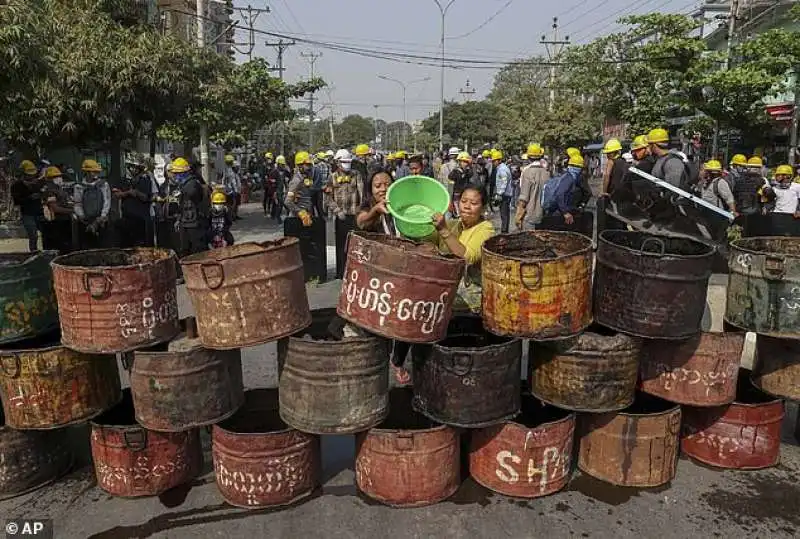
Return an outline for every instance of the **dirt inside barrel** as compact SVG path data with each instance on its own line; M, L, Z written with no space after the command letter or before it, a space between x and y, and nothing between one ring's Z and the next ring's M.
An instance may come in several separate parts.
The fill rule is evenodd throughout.
M578 234L546 232L535 232L537 233L500 235L488 240L485 245L486 251L508 258L527 261L534 260L550 260L566 256L570 256L591 247L591 240Z
M774 237L768 238L746 238L734 241L731 247L753 253L763 254L772 255L770 254L789 256L800 256L800 239L792 237L784 237L780 238Z
M62 256L57 259L56 263L61 266L72 267L126 267L152 263L170 259L172 255L171 251L163 249L151 248L138 248L136 249L116 249L83 251Z
M640 252L657 255L680 256L704 256L713 254L714 250L713 246L692 239L663 236L658 236L641 232L621 231L604 231L601 235L602 239L617 246ZM664 253L661 252L661 245L664 245Z

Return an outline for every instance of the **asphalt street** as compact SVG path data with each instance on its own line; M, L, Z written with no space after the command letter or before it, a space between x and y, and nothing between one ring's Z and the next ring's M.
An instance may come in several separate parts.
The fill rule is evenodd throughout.
M600 538L797 537L800 532L800 448L792 434L797 412L794 404L787 408L780 465L764 471L721 471L698 465L682 457L675 480L661 488L640 490L612 487L575 471L569 486L560 493L533 500L515 499L492 493L468 479L451 499L436 505L417 509L395 509L377 504L356 492L353 468L354 436L323 437L323 486L312 498L287 508L248 511L227 506L217 489L211 463L209 436L203 431L205 462L203 474L188 485L153 498L125 499L112 497L96 487L88 449L88 427L72 427L72 437L80 458L73 473L45 488L0 503L0 515L4 518L54 518L56 538L102 538L111 539L200 537L361 538L467 538L595 537ZM247 388L277 386L276 345L268 344L243 350L244 379ZM237 241L263 240L282 235L280 228L267 224L257 205L250 205L233 231ZM309 298L313 308L333 306L338 298L339 283L335 282L309 286ZM181 286L179 306L183 317L191 313L191 304Z

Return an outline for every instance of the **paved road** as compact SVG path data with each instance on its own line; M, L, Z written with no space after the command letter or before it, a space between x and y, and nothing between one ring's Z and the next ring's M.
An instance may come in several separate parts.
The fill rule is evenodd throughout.
M310 500L286 509L247 511L227 506L217 491L211 466L208 436L203 432L206 462L203 475L186 487L155 498L130 500L111 497L97 488L88 461L88 437L86 427L72 429L74 442L83 459L77 470L53 485L24 496L0 502L0 518L55 518L56 538L105 538L110 539L206 537L357 538L499 537L528 538L596 537L600 538L797 537L800 524L800 450L791 433L797 410L792 406L786 419L781 465L769 470L750 472L717 471L680 459L677 478L667 487L647 490L614 488L576 472L569 486L561 493L535 500L518 500L494 494L468 480L451 499L432 507L402 510L385 507L359 496L353 485L354 438L350 436L323 437L323 488ZM264 345L243 351L246 387L276 386L275 345ZM265 239L279 234L275 228L262 228L263 219L250 212L237 226L237 239ZM338 296L338 282L308 288L312 307L332 306ZM182 292L180 309L185 316L192 307Z

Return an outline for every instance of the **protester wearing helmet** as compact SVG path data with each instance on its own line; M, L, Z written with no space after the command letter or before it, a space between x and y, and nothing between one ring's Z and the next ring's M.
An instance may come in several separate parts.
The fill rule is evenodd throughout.
M782 165L776 168L775 180L774 184L768 189L768 192L774 200L774 206L772 212L782 214L793 214L795 219L800 219L800 184L792 183L793 171L791 165Z
M407 160L407 151L401 150L395 153L395 163L396 167L395 172L395 179L399 179L398 180L411 175Z
M735 188L736 182L747 172L747 160L746 155L740 154L733 155L729 164L728 178Z
M28 160L23 160L20 165L21 177L12 184L10 191L14 204L20 207L22 223L28 238L29 250L33 252L38 250L38 235L43 219L43 210L41 192L43 181L34 163Z
M504 156L502 151L495 149L491 151L491 157L495 171L496 169L494 201L499 207L501 216L501 233L508 233L510 225L510 208L514 192L514 183L510 169L504 161Z
M457 166L451 172L448 178L448 183L450 184L452 193L452 212L455 217L458 217L459 201L462 193L470 183L472 176L472 168L471 170L472 158L467 152L460 152L456 157Z
M545 164L542 160L544 154L544 150L539 143L533 143L528 146L526 154L531 162L522 170L520 182L520 190L515 217L515 223L518 230L533 230L542 222L543 212L541 201L541 193L550 176Z
M230 229L233 222L231 218L226 196L224 192L217 190L211 196L211 204L208 237L208 243L211 248L217 248L234 245L234 239Z
M153 246L151 209L153 188L151 179L146 170L146 166L142 156L135 155L127 160L128 173L121 188L112 188L112 196L120 201L120 213L119 232L120 246L126 248Z
M684 190L688 190L696 177L692 178L690 162L687 156L683 152L669 149L669 134L664 128L657 128L650 131L647 136L651 154L656 158L652 171L652 175Z
M356 228L356 219L362 204L362 195L364 188L364 179L359 171L352 168L352 157L349 151L344 148L336 152L334 159L337 165L337 171L333 174L329 183L326 187L326 200L328 209L335 215L336 279L343 278L346 259L346 253L347 237L350 231Z
M72 250L72 217L73 213L71 197L63 190L63 176L61 170L54 166L48 166L45 171L42 191L42 199L44 218L41 224L42 246L44 250L56 250L63 254Z
M78 243L81 249L94 249L107 247L108 236L107 229L108 218L111 207L111 190L106 180L101 177L102 168L96 160L87 159L82 162L83 181L75 186L73 197L75 215L79 222L78 227Z
M207 235L210 204L205 187L200 176L195 173L186 159L177 157L172 163L171 169L179 191L179 214L175 226L180 235L179 257L206 251L208 247Z
M294 175L289 184L284 203L289 210L291 217L299 219L304 227L310 227L313 222L313 203L312 199L313 175L313 163L308 152L301 151L296 153L295 158L295 170Z
M452 171L458 166L456 160L457 156L462 152L456 147L451 147L448 152L447 157L447 161L444 162L440 168L438 179L442 184L449 188L449 178Z
M650 172L655 161L653 159L649 159L650 155L649 145L647 135L638 135L633 140L631 146L631 153L634 159L634 163L639 169L649 173ZM646 163L646 160L650 162L649 167Z
M734 195L728 183L723 177L723 170L720 161L713 159L705 163L701 177L701 181L698 187L699 192L702 199L719 208L725 209L737 215Z
M314 165L312 173L312 177L313 183L311 193L314 212L314 216L324 219L326 215L324 204L325 204L323 189L330 183L332 171L331 165L326 160L327 156L325 152L319 152L317 161Z
M606 158L606 164L603 174L603 179L600 197L607 197L613 194L614 190L619 188L622 184L624 176L627 171L627 164L622 157L622 146L619 140L615 138L611 138L606 142L602 151Z
M584 188L581 178L585 162L581 154L573 152L566 164L567 168L564 173L549 180L545 186L542 197L543 209L546 215L561 215L566 225L573 225L575 221L574 215L579 211L585 197ZM575 198L578 193L584 193L584 199Z
M269 177L275 184L275 201L272 207L271 217L275 219L278 223L282 223L282 218L283 210L286 209L284 202L286 190L287 186L291 179L292 175L287 163L285 156L281 155L276 157L275 166Z
M371 164L369 152L371 150L367 144L358 144L354 150L355 156L352 162L352 168L361 173L362 177L366 178L369 177L369 165Z
M748 215L757 214L762 212L762 204L769 204L771 195L766 190L769 184L762 174L762 161L759 157L754 157L748 160L742 156L743 160L735 156L736 160L736 168L740 168L741 172L738 178L733 184L733 190L736 207L740 215Z
M235 165L235 159L233 155L225 155L224 159L225 163L225 168L223 174L223 183L225 194L228 199L228 203L231 208L231 219L236 220L240 219L238 211L241 198L242 182L238 169Z

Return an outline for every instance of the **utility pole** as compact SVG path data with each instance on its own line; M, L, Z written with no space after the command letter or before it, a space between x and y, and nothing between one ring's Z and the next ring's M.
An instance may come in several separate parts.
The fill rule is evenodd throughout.
M739 0L730 0L730 4L729 13L727 17L727 42L726 47L725 70L729 70L731 65L731 55L736 28L736 23L738 15L739 4ZM719 130L719 121L715 121L714 132L712 143L712 156L716 158L718 153L720 128ZM730 125L728 129L727 139L730 140Z
M439 150L443 152L443 136L444 114L444 96L445 74L445 21L447 12L456 0L451 0L445 5L442 4L442 0L433 0L436 4L440 11L441 17L441 38L440 42L441 48L441 64L440 81L439 134Z
M255 30L254 26L257 19L262 13L269 13L270 11L269 7L263 8L253 8L250 4L245 8L237 8L243 19L244 17L248 21L249 37L247 45L248 45L247 55L249 61L252 61L252 55L255 45ZM236 44L240 46L245 44Z
M269 69L273 72L278 72L280 80L284 80L284 73L286 68L284 66L284 53L288 48L290 46L296 45L296 41L285 41L281 39L276 43L265 42L265 45L269 47L277 47L277 67ZM281 120L280 125L280 151L282 155L285 155L285 133L286 129L285 122Z
M475 87L472 87L468 78L466 81L465 87L461 88L459 92L463 97L464 95L465 102L469 102L471 100L471 96L476 93Z
M545 46L550 64L550 77L549 84L550 88L549 101L549 111L553 110L555 95L556 61L565 46L570 44L569 36L565 36L564 40L558 40L558 18L553 16L553 36L552 40L547 40L545 35L542 35L540 43Z
M378 130L377 125L378 113L379 105L373 105L375 111L373 119L373 121L374 139L376 147L378 146Z
M312 151L314 146L314 121L315 117L314 108L314 92L310 92L309 99L309 151ZM301 53L301 56L309 59L310 65L310 77L312 80L315 76L315 64L318 59L324 55L320 52L305 52Z
M207 125L203 122L200 126L200 153L202 172L205 181L210 185L214 182L211 177L211 173L209 159L209 149L208 130ZM201 49L205 47L205 34L204 29L205 7L205 0L196 0L197 30L197 46Z

